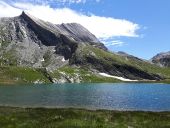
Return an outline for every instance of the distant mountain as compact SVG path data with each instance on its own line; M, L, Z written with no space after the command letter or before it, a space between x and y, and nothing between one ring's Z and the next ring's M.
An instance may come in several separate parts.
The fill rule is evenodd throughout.
M116 53L109 52L107 48L91 33L85 28L81 25L76 23L64 24L58 25L43 21L24 12L19 16L11 18L1 18L0 21L0 82L4 81L8 83L16 81L40 83L47 82L63 83L66 82L109 82L120 81L116 78L122 77L129 80L161 80L169 77L170 73L164 72L164 69L160 67L128 54L122 52ZM102 77L103 72L105 74Z
M160 53L155 56L151 59L152 62L160 66L169 67L170 67L170 51L168 52Z
M144 60L134 56L122 51L118 51L117 54L121 56L123 56L127 58L135 59L139 61L146 61Z

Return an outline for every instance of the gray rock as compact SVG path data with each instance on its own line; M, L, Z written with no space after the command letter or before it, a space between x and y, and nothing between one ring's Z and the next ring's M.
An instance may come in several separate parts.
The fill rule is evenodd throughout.
M0 55L2 60L0 65L11 65L26 66L38 68L45 67L49 70L53 70L69 63L69 58L71 58L76 49L79 44L91 45L95 45L97 47L107 50L107 49L97 38L81 25L76 23L56 25L48 22L45 22L24 12L20 16L12 18L0 18ZM63 57L66 61L62 61Z
M160 53L155 56L151 59L152 62L160 66L165 67L170 67L170 51L168 52L166 52Z

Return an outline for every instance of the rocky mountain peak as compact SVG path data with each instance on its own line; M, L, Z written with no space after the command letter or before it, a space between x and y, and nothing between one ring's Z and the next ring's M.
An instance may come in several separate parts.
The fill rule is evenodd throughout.
M94 35L80 24L76 23L67 23L57 24L53 24L49 22L46 22L35 17L31 15L30 14L23 11L21 15L19 16L22 18L26 21L30 23L33 22L50 31L57 35L61 34L69 37L75 40L75 41L82 42L101 43L100 42L96 37L95 35Z
M72 56L72 55L76 50L79 45L90 45L101 49L106 50L108 49L91 33L85 28L81 25L76 23L62 24L58 25L43 21L23 11L21 15L17 17L9 18L0 18L0 36L1 50L0 54L3 61L0 61L4 64L10 64L34 67L45 67L56 68L68 63L68 61ZM12 62L12 58L16 58L13 60ZM62 61L64 57L64 61ZM11 54L10 55L5 54ZM5 57L8 56L8 58Z
M170 56L170 51L168 52L163 52L159 53L155 56L152 58L157 58L158 59L163 58L169 56Z
M20 17L24 16L28 16L29 14L27 12L23 11L22 12L20 16Z
M163 52L158 54L151 59L152 62L160 66L170 67L170 51L168 52Z

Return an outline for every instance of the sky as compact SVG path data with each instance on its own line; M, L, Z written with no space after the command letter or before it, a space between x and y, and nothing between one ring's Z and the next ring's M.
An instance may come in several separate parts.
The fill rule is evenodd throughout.
M57 24L74 22L79 23L85 27L97 37L102 42L108 47L108 49L114 52L123 51L129 54L145 59L149 59L158 53L170 51L170 0L0 0L0 17L11 17L15 16L20 15L23 10L32 15L40 19Z

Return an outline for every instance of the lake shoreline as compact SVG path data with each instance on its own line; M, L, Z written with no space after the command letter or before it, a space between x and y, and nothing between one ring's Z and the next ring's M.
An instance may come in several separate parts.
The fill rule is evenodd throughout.
M54 109L48 108L32 108L6 107L0 106L0 125L3 127L18 127L23 128L27 127L36 128L49 128L54 127L52 128L65 127L89 127L94 128L101 127L105 128L106 127L152 127L156 128L165 127L170 127L170 112L155 112L133 111L120 111L98 110L88 110L84 109L62 108L58 108Z
M128 109L130 110L126 109L106 109L94 108L86 107L88 108L82 107L63 107L57 106L53 107L52 105L52 107L48 106L22 106L6 105L0 105L0 108L9 108L14 109L12 108L16 109L14 108L21 109L45 109L49 110L47 109L51 110L49 109L53 110L58 109L58 110L62 109L60 110L67 109L77 110L92 111L105 111L120 112L139 112L148 113L146 112L151 113L170 113L170 111L164 110L142 110Z
M138 84L142 83L146 83L146 84L150 83L157 84L170 84L170 80L166 81L129 81L115 82L105 82L101 83L103 82L99 82L93 83L95 82L91 83L11 83L3 82L5 83L1 82L0 81L0 86L9 86L14 85L12 86L19 85L28 85L29 87L30 84L34 85L38 85L45 84L43 85L54 84L61 84L59 85L66 84L94 84L92 83L97 84L106 84L104 83L109 84L119 84L130 83L134 84L132 83L138 83Z
M130 112L134 113L132 112L147 113L169 113L170 115L170 111L151 111L145 110L147 111L141 110L116 110L112 109L114 110L106 109L96 109L84 108L80 108L76 107L78 108L70 107L25 107L11 106L0 106L0 109L4 108L15 109L39 109L54 110L74 110L87 111L91 111L93 112L98 111L113 112L122 112L122 113L126 112Z

